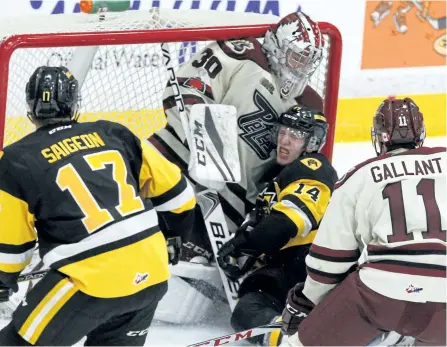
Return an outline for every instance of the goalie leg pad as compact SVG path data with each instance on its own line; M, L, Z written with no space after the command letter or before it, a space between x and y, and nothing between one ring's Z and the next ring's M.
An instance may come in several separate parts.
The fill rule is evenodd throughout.
M197 324L206 321L208 322L216 318L226 310L229 312L228 304L220 301L222 300L213 300L211 295L206 295L200 291L188 281L176 276L172 276L169 280L169 291L160 302L155 315L155 319L176 324Z

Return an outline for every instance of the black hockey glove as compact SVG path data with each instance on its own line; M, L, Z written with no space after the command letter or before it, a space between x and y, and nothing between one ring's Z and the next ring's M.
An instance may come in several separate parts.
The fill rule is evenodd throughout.
M14 290L11 288L5 285L1 282L0 283L0 303L3 302L8 302L11 295L13 294Z
M182 241L180 236L176 236L176 237L167 238L166 243L168 251L169 263L170 264L174 265L178 264L179 261L182 253Z
M247 230L239 230L239 228L234 237L223 245L218 251L217 262L228 278L234 281L238 279L251 269L256 262L257 256L254 251L246 248L246 234Z
M298 331L298 327L301 323L308 315L311 311L315 305L305 296L302 292L304 288L304 283L297 283L295 287L289 290L288 295L286 302L286 306L282 314L282 332L290 336L294 334Z

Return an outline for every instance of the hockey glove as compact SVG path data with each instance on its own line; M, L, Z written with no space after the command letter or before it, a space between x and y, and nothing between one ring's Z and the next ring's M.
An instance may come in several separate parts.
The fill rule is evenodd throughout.
M302 292L304 288L304 283L297 283L295 287L289 290L288 295L286 302L286 306L282 314L282 332L290 336L294 334L298 331L298 327L301 323L308 315L311 311L315 305L305 296Z
M8 302L11 295L13 294L14 290L0 282L0 303L3 302ZM18 289L18 286L16 290L15 291L19 290Z
M175 237L167 238L166 243L168 251L169 263L170 264L174 265L178 264L179 261L182 253L182 241L180 236Z
M222 246L218 251L217 262L226 275L230 280L235 281L241 277L252 268L256 261L257 257L254 251L245 248L246 240L245 232L238 230L233 238L224 244Z

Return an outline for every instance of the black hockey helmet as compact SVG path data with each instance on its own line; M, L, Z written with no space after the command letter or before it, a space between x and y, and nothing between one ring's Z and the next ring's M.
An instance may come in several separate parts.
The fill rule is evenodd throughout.
M31 119L42 120L69 118L71 120L77 120L78 116L77 112L79 97L78 82L70 71L65 66L57 67L41 66L32 74L26 86L26 100L28 107L28 115Z
M281 126L296 130L296 137L306 138L305 147L305 152L311 153L312 152L319 152L323 147L325 143L329 126L326 118L322 112L314 109L297 105L290 108L279 116L277 123L273 128L272 138L276 146L277 143L279 129Z

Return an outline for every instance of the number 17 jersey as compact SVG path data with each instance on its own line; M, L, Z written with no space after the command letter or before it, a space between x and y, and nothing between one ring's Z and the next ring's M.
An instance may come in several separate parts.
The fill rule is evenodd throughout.
M67 275L82 292L95 297L110 298L131 295L147 287L167 280L169 276L166 241L159 228L157 213L165 214L168 221L175 214L174 221L182 223L182 228L188 229L188 216L195 203L193 189L181 174L179 168L168 161L149 145L135 136L124 126L106 121L99 121L91 123L75 123L45 126L6 148L0 155L0 282L13 286L17 277L31 259L37 236L39 240L39 253L45 265Z

